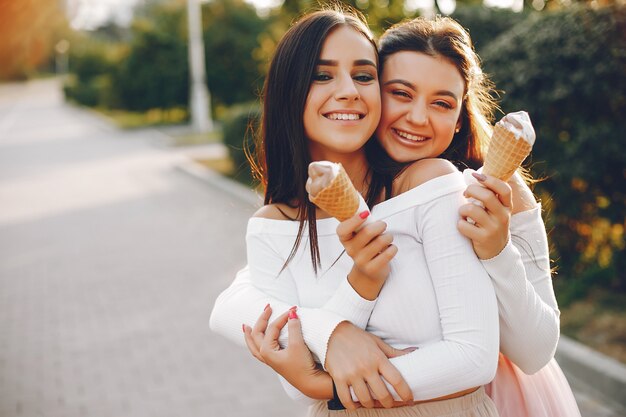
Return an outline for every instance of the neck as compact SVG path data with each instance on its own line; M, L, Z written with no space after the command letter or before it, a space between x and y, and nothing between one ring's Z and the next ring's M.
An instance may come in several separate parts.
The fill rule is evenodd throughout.
M341 163L352 181L356 189L364 196L367 194L368 184L368 180L367 176L368 170L368 164L364 152L360 152L358 155L350 157L340 161L335 161Z

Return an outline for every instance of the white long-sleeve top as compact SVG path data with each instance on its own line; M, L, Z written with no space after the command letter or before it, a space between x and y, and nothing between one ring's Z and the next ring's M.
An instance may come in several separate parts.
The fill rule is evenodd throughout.
M496 257L483 263L494 283L497 296L500 318L501 351L527 373L532 373L544 366L553 355L558 340L559 314L554 295L550 273L547 240L539 206L532 210L514 215L511 220L512 242ZM210 322L211 329L241 345L245 343L239 326L243 322L253 324L265 305L271 303L277 315L295 303L284 303L256 288L251 280L250 271L246 268L239 272L231 285L221 293L215 303ZM344 308L343 313L336 309L334 314L323 308L299 308L299 316L302 324L305 341L324 364L326 344L335 326L347 317L367 317L375 304L359 297L343 278L329 303ZM326 227L325 231L333 236L336 223L331 219L318 221L318 228ZM345 275L352 264L346 265L341 258L334 268L341 269ZM320 235L320 247L326 246L328 235ZM299 397L297 391L288 389L288 393L295 398ZM281 336L281 346L286 343L286 331ZM363 320L354 323L364 328ZM333 226L323 226L326 222Z
M537 372L553 358L558 342L560 331L560 314L554 292L552 283L547 236L541 214L541 206L512 215L510 226L511 239L500 253L495 257L482 262L493 281L498 301L500 324L500 350L524 372L530 374Z
M418 346L419 350L392 360L412 389L416 400L438 397L487 383L493 378L497 364L498 340L497 303L491 281L473 252L470 242L459 234L456 228L459 207L464 201L462 195L465 185L461 173L453 173L429 181L399 196L384 202L373 208L373 216L386 222L400 251L391 263L392 270L372 312L367 329L395 347ZM248 260L254 285L262 291L288 303L310 308L323 307L344 281L352 262L345 254L335 232L337 221L332 218L317 222L323 268L318 275L313 272L306 241L284 271L280 272L291 250L298 228L297 222L252 218L247 226Z

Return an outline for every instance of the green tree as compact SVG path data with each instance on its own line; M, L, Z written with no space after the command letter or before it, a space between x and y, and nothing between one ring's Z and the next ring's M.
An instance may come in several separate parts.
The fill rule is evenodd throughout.
M67 30L67 24L59 2L28 0L13 1L9 0L0 0L0 79L22 79L30 76L54 57L54 45L60 38L61 33Z
M186 26L186 10L180 3L149 2L132 24L132 41L128 55L114 74L114 87L123 108L134 110L146 110L154 108L186 107L188 105L189 91Z
M529 13L528 11L521 13L515 12L510 9L500 8L490 8L474 4L459 4L451 16L460 23L469 31L474 45L479 54L480 54L483 47L487 45L509 29L527 18Z
M207 82L215 105L231 105L235 103L254 100L260 90L263 80L263 68L255 57L254 51L259 48L259 36L266 30L268 22L258 16L254 7L240 0L215 0L203 6L204 41L206 50Z
M538 13L512 28L483 49L486 71L492 74L499 88L506 91L501 105L505 111L527 109L536 127L538 139L533 152L533 160L546 161L547 179L537 185L537 189L551 209L550 224L554 227L551 239L555 246L559 269L567 278L568 286L560 293L570 299L579 296L590 286L595 285L626 292L626 255L624 239L626 204L626 155L623 114L626 104L626 8L617 6L598 9L575 7L555 12Z

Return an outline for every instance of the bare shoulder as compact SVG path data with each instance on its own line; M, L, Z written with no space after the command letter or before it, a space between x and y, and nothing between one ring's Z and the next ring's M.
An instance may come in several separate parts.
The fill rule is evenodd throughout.
M414 162L402 172L398 179L400 193L416 187L433 179L441 176L457 172L459 171L450 161L438 158L434 158L430 159L423 159Z
M254 213L252 217L257 218L262 218L274 220L293 220L297 215L297 211L294 216L292 216L293 212L297 210L284 204L270 204L261 207Z

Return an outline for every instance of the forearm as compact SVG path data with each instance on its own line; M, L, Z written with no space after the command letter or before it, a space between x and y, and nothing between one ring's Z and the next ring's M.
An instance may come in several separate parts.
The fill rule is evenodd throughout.
M251 325L255 323L259 315L267 304L271 305L274 313L273 317L287 310L294 305L274 297L255 287L248 268L239 271L231 285L220 294L215 302L210 318L210 328L225 337L241 346L245 345L241 325L245 323ZM376 301L369 301L362 298L353 290L345 279L321 309L299 307L298 311L302 324L304 339L314 355L321 363L325 362L326 353L328 342L336 326L343 321L349 321L361 328L365 328ZM286 347L288 334L284 328L278 340L282 347Z
M520 213L512 217L511 226L512 240L499 255L483 263L493 281L498 301L501 329L501 351L523 371L529 374L536 372L548 363L553 356L559 339L559 311L554 294L549 264L549 258L547 238L539 207L529 211Z
M255 288L250 279L249 269L247 267L238 272L231 285L222 292L216 300L212 310L209 323L211 330L225 337L235 343L241 346L245 346L245 342L243 334L241 330L242 324L253 325L257 320L266 305L271 304L276 314L280 314L290 308L291 305L271 297Z

